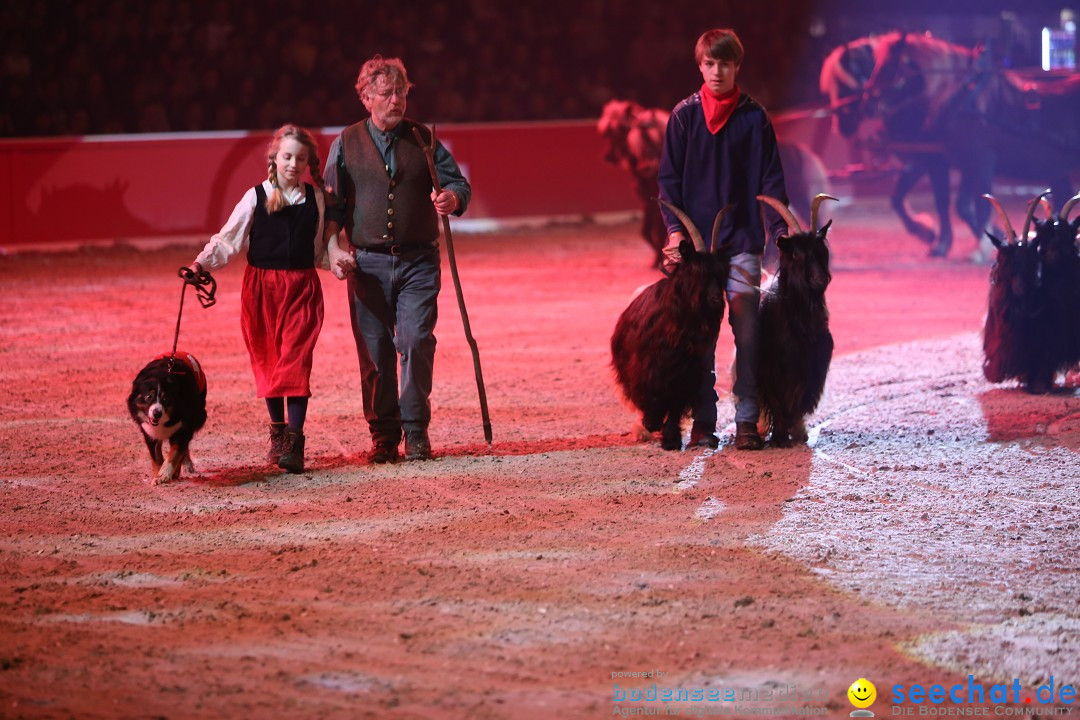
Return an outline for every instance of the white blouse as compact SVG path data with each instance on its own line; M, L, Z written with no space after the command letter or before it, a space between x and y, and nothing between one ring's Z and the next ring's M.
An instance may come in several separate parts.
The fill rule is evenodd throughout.
M213 236L196 258L196 262L210 271L224 266L236 255L247 249L257 201L257 193L255 188L251 186L237 204L225 224L218 233ZM315 266L329 270L329 262L326 252L326 245L323 235L325 208L325 200L322 192L315 187L315 196L318 209L318 223L314 243ZM306 183L302 183L296 187L282 191L287 205L305 204L306 200ZM267 197L274 191L268 179L261 183Z

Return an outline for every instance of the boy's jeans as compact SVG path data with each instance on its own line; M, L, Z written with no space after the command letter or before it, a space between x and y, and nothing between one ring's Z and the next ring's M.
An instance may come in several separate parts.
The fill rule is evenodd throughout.
M759 417L756 378L755 372L759 339L759 288L761 280L761 254L742 253L732 257L726 288L727 310L729 323L732 329L735 346L734 386L732 390L736 404L735 422L756 422ZM714 429L717 421L717 394L715 390L715 344L706 359L707 372L700 391L698 403L693 412L694 424L704 429Z

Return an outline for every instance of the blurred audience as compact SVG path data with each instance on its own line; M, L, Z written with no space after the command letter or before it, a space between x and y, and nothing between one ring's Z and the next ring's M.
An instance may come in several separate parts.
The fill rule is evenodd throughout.
M617 0L465 0L452 4L423 0L401 3L358 3L354 0L267 0L253 5L217 0L43 0L7 3L0 17L0 137L222 130L267 130L291 121L309 127L345 126L362 110L341 88L351 86L362 61L376 53L401 58L422 82L410 95L410 115L428 122L480 122L596 118L611 97L629 98L646 106L671 108L695 80L696 68L686 52L704 27L734 27L755 55L740 77L741 86L772 110L819 102L817 76L821 60L833 46L859 35L899 26L865 13L835 13L825 22L816 3L667 0L662 3L628 3Z

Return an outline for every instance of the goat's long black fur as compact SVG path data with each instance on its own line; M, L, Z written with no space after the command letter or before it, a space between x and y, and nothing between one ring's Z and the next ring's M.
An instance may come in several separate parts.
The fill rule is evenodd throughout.
M768 286L762 290L760 302L760 337L756 369L759 403L765 426L771 433L771 444L783 447L806 441L805 418L815 410L822 396L834 348L825 296L826 289L831 281L830 254L826 239L829 223L824 228L780 238L778 242L779 256L778 271Z
M984 351L983 374L989 382L997 383L1016 378L1027 388L1033 388L1046 381L1038 369L1039 362L1033 351L1039 346L1038 331L1041 311L1039 299L1038 255L1035 245L1024 240L1014 243L1003 243L991 236L997 250L997 257L991 270L987 312L983 332L983 347Z
M1080 220L1070 222L1067 216L1072 204L1067 204L1063 217L1049 214L1046 220L1033 220L1034 209L1042 202L1042 196L1032 201L1021 237L1017 238L999 204L987 195L1001 215L1007 236L1004 240L989 235L997 250L997 256L991 272L987 314L983 329L984 375L990 382L998 383L1011 379L1018 380L1025 392L1042 393L1052 389L1056 374L1076 366L1080 358L1080 255L1075 242ZM1027 238L1028 229L1034 221L1035 237Z
M1052 384L1054 375L1068 370L1080 364L1080 250L1077 245L1077 235L1080 230L1080 217L1072 221L1059 216L1039 225L1034 241L1039 258L1043 333L1047 356L1045 363Z
M707 368L707 357L716 343L725 307L724 294L729 262L715 253L696 251L692 243L684 240L680 245L682 260L670 275L648 287L631 302L618 319L611 341L612 363L617 380L627 400L642 412L642 425L651 433L662 429L661 444L664 449L676 450L681 448L680 422L696 402L700 388L711 368Z

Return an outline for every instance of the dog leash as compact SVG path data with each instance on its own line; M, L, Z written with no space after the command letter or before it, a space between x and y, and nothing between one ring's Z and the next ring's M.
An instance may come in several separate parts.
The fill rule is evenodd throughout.
M178 315L174 337L174 342L170 359L170 368L168 372L172 372L173 362L175 362L186 288L190 285L195 288L197 300L204 309L213 306L216 302L216 292L217 286L216 281L207 270L201 269L197 272L188 267L181 267L176 274L183 280Z

